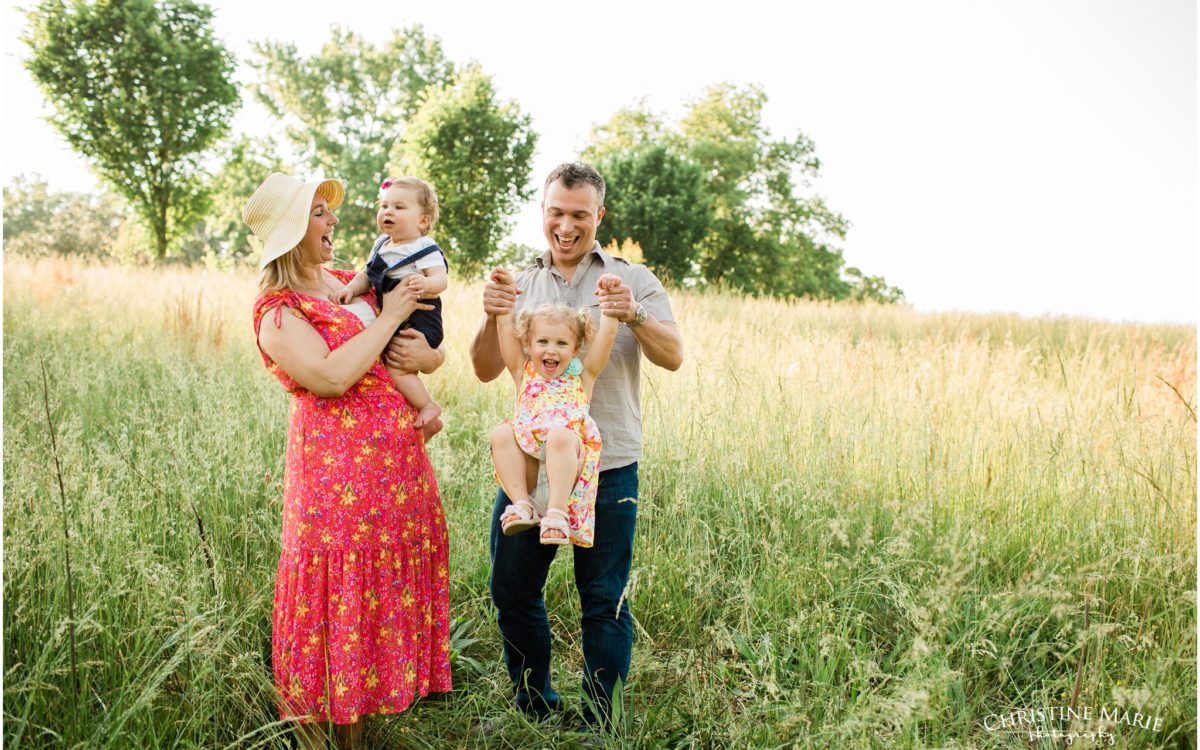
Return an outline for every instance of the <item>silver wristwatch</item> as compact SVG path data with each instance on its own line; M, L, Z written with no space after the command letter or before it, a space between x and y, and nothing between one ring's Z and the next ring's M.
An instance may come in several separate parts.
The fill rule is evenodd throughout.
M638 304L634 320L627 322L626 325L630 328L637 328L646 322L647 318L647 310L640 304Z

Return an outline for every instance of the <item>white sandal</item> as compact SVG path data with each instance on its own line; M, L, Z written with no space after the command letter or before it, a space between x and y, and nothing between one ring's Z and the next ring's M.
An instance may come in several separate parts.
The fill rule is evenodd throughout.
M500 520L503 535L513 535L530 529L538 525L540 519L530 499L526 498L512 502L502 515Z
M549 508L540 521L539 542L544 545L566 545L570 543L570 531L565 511L556 508ZM552 529L562 532L563 538L546 537L545 532Z

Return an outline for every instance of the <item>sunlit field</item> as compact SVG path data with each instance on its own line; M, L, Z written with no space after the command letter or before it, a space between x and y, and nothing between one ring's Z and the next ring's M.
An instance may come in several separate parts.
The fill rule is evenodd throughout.
M1074 721L1052 721L1041 728L1082 733L1073 745L1146 748L1196 747L1196 338L1193 328L958 314L919 314L905 308L794 303L677 293L672 302L687 354L680 372L645 368L642 395L646 434L634 567L627 594L637 623L632 668L614 748L1063 748L1068 738L1036 735L1010 718L1018 711L1074 708ZM251 329L252 276L184 269L130 269L8 257L4 270L4 747L287 748L291 729L277 720L271 680L270 633L288 406L286 394L262 366ZM579 706L579 611L568 554L558 556L545 591L555 637L555 685L570 702L561 722L535 726L507 707L510 693L488 592L487 526L494 491L486 435L513 407L511 381L477 382L466 351L481 315L480 285L455 282L445 296L446 366L425 381L446 410L447 429L429 445L450 524L455 691L397 716L367 720L372 747L571 747ZM65 497L61 498L45 405L47 395ZM497 720L498 733L484 739L473 732L485 720Z

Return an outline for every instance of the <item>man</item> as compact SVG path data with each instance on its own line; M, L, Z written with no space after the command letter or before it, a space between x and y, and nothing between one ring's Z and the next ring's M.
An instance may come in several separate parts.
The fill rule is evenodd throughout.
M584 662L585 723L602 728L609 718L614 687L627 678L634 629L624 592L631 565L638 492L637 462L641 457L642 430L639 395L640 356L665 369L678 370L682 361L682 340L674 324L666 291L651 271L605 253L594 237L604 214L604 180L592 166L569 162L554 169L545 182L542 206L544 234L550 249L517 276L515 285L486 284L483 303L486 316L469 350L477 377L487 383L505 371L497 336L495 315L549 302L588 308L594 316L610 315L622 322L608 365L595 383L590 409L603 441L595 514L595 545L590 548L573 547L575 578L580 597ZM519 708L542 719L560 703L550 683L551 636L542 594L549 568L558 547L540 545L537 533L502 535L499 520L510 500L500 489L493 510L490 543L492 562L491 594L498 611L506 663ZM620 276L623 284L596 297L597 279L607 272Z

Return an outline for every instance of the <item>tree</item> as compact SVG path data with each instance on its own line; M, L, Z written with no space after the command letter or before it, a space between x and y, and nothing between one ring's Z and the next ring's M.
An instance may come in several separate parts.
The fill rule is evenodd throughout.
M432 87L423 94L423 104L407 127L402 141L393 150L394 171L412 174L432 183L439 196L441 216L434 230L438 243L448 252L454 267L464 276L474 275L497 261L502 253L499 245L511 226L509 217L534 194L529 182L536 138L529 116L521 113L515 102L497 102L492 80L475 64L463 70L452 83Z
M634 239L642 250L646 264L661 278L678 283L696 275L697 244L705 237L711 225L712 201L706 190L703 171L696 165L673 154L664 146L643 143L624 150L611 151L595 163L606 182L606 215L597 232L597 239L606 247L610 242Z
M585 161L595 164L608 157L619 155L646 145L667 144L674 137L665 126L661 116L649 110L644 99L640 99L635 106L622 108L615 113L608 123L593 126L589 138L589 143L581 155Z
M45 180L38 175L29 176L19 175L3 190L3 234L5 249L9 252L31 255L59 254L74 257L97 257L107 255L117 235L123 213L121 202L109 193L85 193L52 191Z
M252 87L257 100L285 124L285 136L297 149L306 169L346 181L347 201L338 212L342 222L337 232L338 245L364 258L376 233L375 203L393 145L402 137L404 123L414 116L421 104L420 94L429 86L450 82L455 68L445 57L439 39L426 37L420 24L393 33L392 37L377 48L355 33L334 27L331 39L316 56L301 57L294 45L266 42L253 44L257 58L250 63L260 74L260 81Z
M890 297L901 300L903 293L878 278L849 272L835 243L844 240L850 224L811 191L820 167L813 142L800 132L794 138L774 139L761 120L767 97L760 87L712 86L689 104L677 127L666 127L661 117L647 110L644 103L617 112L608 124L593 128L591 142L583 155L605 166L606 181L615 166L625 216L637 216L636 228L614 220L610 231L637 241L646 251L647 264L668 234L652 235L657 226L671 226L678 237L694 237L695 263L689 277L755 294L833 299ZM683 202L665 203L661 200L662 182L650 188L654 169L640 169L638 183L629 181L622 170L660 148L666 175L666 158L700 173L702 193L711 211L698 202L687 230L681 227L688 221ZM679 247L672 252L677 260L685 251ZM675 259L674 279L682 268Z
M219 149L222 165L209 183L209 191L215 198L211 208L204 218L204 233L209 239L209 252L221 261L234 263L256 259L257 253L251 231L242 218L243 207L266 176L274 171L285 171L277 155L278 150L271 140L241 136L224 143Z
M32 52L25 65L56 110L50 121L72 148L89 160L95 170L125 198L145 222L154 239L156 255L163 258L173 240L204 207L205 197L198 156L221 136L239 103L238 92L230 80L236 62L214 35L211 27L212 10L187 0L45 0L27 15L31 26L22 38Z
M820 165L813 142L800 132L794 139L773 140L762 122L762 110L768 98L760 88L721 84L709 88L691 104L680 123L681 148L706 171L720 230L709 235L701 250L702 274L707 281L725 283L748 292L840 299L849 295L850 286L841 278L842 256L829 243L844 239L849 225L843 217L829 210L819 196L803 197L796 193L796 179L807 189L818 174Z

